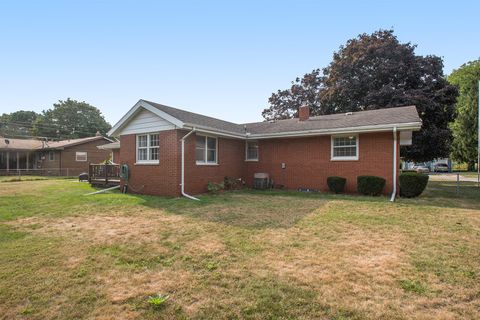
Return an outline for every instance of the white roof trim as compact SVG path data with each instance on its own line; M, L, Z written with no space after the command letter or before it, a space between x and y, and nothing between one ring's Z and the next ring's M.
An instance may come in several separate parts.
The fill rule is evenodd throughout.
M113 126L107 134L110 136L117 136L121 128L125 126L136 114L140 108L145 109L153 113L176 126L183 129L184 123L178 119L156 108L143 100L139 100L117 123Z

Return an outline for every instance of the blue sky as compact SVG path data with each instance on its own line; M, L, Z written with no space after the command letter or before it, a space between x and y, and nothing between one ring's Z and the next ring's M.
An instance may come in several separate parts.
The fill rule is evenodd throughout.
M480 57L480 45L478 30L479 1L240 1L78 1L13 1L0 1L0 113L22 109L40 111L48 108L59 99L71 98L88 102L101 109L107 120L113 124L137 101L142 98L235 122L259 121L271 92L288 87L294 78L319 67L325 67L331 60L333 52L349 39L365 32L393 28L401 41L418 44L417 53L422 55L433 54L443 57L447 74L465 62Z

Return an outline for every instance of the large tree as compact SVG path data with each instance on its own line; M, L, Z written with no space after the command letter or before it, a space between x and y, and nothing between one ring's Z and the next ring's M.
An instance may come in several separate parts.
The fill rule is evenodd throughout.
M33 111L27 111L21 110L9 114L5 113L0 116L0 136L17 137L30 137L33 132L33 125L39 115Z
M100 111L95 107L85 102L80 102L69 98L64 101L61 100L57 103L53 105L53 109L43 111L41 116L37 118L34 126L36 135L56 139L79 138L93 136L98 132L104 135L112 127L106 121Z
M453 120L455 99L458 94L456 87L448 83L444 77L442 58L435 56L420 56L415 54L415 45L408 43L400 43L392 30L381 30L370 34L362 34L350 40L335 53L329 66L323 69L322 77L316 70L295 81L290 89L273 93L269 100L271 106L262 113L267 120L287 118L295 116L299 106L305 103L311 107L312 113L316 115L394 107L406 105L416 105L423 122L422 130L414 134L412 147L402 150L402 155L410 160L425 161L435 158L449 156L452 136L447 124ZM311 94L306 96L305 91Z
M460 94L457 100L456 109L456 119L451 125L453 135L452 152L452 158L457 161L468 163L468 170L474 170L477 161L478 125L478 82L480 79L480 60L474 60L463 65L458 69L453 71L448 78L449 83L459 86Z

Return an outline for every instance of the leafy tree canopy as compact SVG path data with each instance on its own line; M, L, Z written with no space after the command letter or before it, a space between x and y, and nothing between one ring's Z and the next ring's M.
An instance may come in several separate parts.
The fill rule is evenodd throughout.
M457 100L456 109L456 119L451 125L451 129L453 134L452 153L452 158L457 161L468 163L469 170L473 170L477 159L478 127L478 82L480 79L480 59L463 64L459 69L453 71L448 78L449 82L459 87L460 94Z
M33 124L39 115L33 111L27 111L22 110L7 114L5 113L0 116L0 136L21 137L27 137L32 136Z
M95 135L97 131L104 135L107 133L111 126L104 118L99 109L85 102L80 102L69 98L65 101L61 100L57 103L53 105L53 109L43 111L41 116L36 119L34 126L34 131L36 135L52 138L65 139L81 138Z
M415 54L415 45L408 43L400 43L392 30L381 30L370 34L362 34L350 40L336 52L330 65L322 70L316 69L292 82L292 86L286 90L279 90L269 98L270 107L264 110L262 114L266 120L290 118L296 116L299 105L308 104L313 115L318 115L412 105L416 106L423 123L422 130L413 136L413 146L403 149L401 155L410 160L425 161L449 155L452 137L448 125L454 118L454 104L458 93L456 87L448 83L443 74L443 60L436 56L419 56Z

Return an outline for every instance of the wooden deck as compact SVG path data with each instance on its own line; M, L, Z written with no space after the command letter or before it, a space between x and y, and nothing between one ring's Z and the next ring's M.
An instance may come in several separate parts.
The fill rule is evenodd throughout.
M108 187L115 186L120 184L120 165L116 164L89 164L89 183L95 186Z

